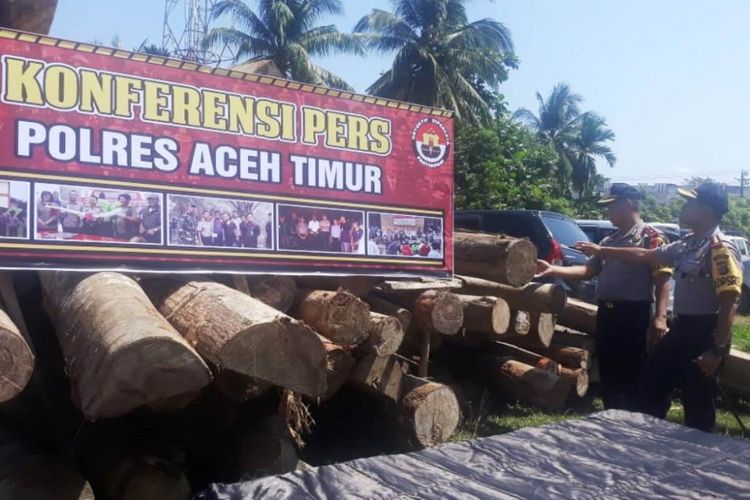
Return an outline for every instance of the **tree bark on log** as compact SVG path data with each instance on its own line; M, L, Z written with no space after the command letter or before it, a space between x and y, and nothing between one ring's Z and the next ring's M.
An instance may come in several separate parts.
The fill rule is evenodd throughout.
M454 232L454 243L455 267L458 274L481 278L500 283L518 287L529 283L534 276L536 271L537 249L528 239L518 239L496 234L463 232Z
M524 349L512 344L504 342L493 342L488 344L486 351L487 352L503 357L511 358L526 364L554 374L559 374L560 366L556 361L532 351Z
M583 349L591 353L595 353L595 339L589 334L563 327L557 325L553 340L553 346L560 347L573 347Z
M559 313L558 320L559 324L572 329L592 335L596 335L596 328L597 306L575 299L569 299L563 312Z
M587 394L589 386L589 375L587 370L582 368L571 369L561 365L558 368L558 375L567 380L570 386L571 392L579 397L583 397Z
M293 306L297 292L297 284L291 277L285 276L247 276L249 295L269 306L282 312L286 312Z
M413 318L412 312L407 309L372 294L368 294L363 298L368 304L373 312L390 316L396 317L401 324L404 332L408 331L408 330Z
M750 353L743 352L736 349L732 349L729 356L726 360L725 364L719 375L719 379L722 386L732 393L750 400L750 362Z
M377 313L371 311L369 325L369 335L367 340L358 347L358 350L374 354L381 357L386 357L396 353L399 349L404 339L405 333L401 322L395 317Z
M574 369L582 368L586 370L590 369L591 365L591 353L584 349L573 347L568 347L553 345L550 348L538 349L535 351L540 354L556 361L567 368Z
M35 358L31 347L18 328L4 311L0 309L0 403L11 400L21 393L28 384L34 370Z
M349 351L340 345L335 344L321 336L326 352L326 384L327 388L325 394L321 397L321 401L328 401L344 385L349 378L355 365L355 359Z
M501 298L486 296L462 295L457 295L463 306L463 327L468 330L491 335L502 335L507 332L510 324L511 313L507 303Z
M54 17L57 5L57 0L0 0L0 26L6 27L17 30L41 34L48 34Z
M224 396L233 401L240 402L248 401L264 394L272 388L273 384L256 378L250 377L229 369L214 370L214 384Z
M554 315L547 313L532 313L530 320L530 328L528 334L520 335L511 334L506 336L503 340L529 349L546 348L551 345L555 334L555 319Z
M361 297L368 294L383 282L383 278L372 276L299 276L295 278L298 287L313 290L330 290L335 291L339 289L343 289L352 294Z
M72 399L88 420L122 415L144 405L165 409L176 408L194 398L211 379L208 367L193 349L158 312L135 281L118 273L99 273L87 276L62 272L42 272L40 278L44 291L45 303L59 339L71 384Z
M368 339L370 312L367 304L347 291L341 289L337 291L317 290L303 292L293 310L294 314L321 335L335 343L346 346L355 346Z
M564 406L570 392L570 386L568 381L555 374L509 358L495 357L485 357L482 362L490 383L499 389L517 399L526 401L541 407L551 409L559 409Z
M132 499L147 500L186 500L192 497L189 483L179 467L164 458L134 451L126 454L113 461L105 460L91 469L92 481L97 498L102 498L106 500L128 500Z
M460 288L456 288L453 292L474 295L485 295L499 297L505 300L511 309L559 314L564 311L567 300L567 294L561 286L553 284L531 283L521 287L515 287L469 276L457 276L461 283Z
M301 394L314 398L325 394L325 350L319 336L308 327L256 299L221 284L209 281L193 281L186 283L176 283L169 286L162 281L145 282L145 286L158 309L196 350L219 372L226 370L248 377L248 384L257 384L258 380L295 391Z
M408 294L392 296L400 304L410 309L413 313L414 323L418 329L425 333L447 335L455 335L460 329L463 323L463 306L459 298L453 293L442 290L428 290L415 297Z
M402 390L402 381L407 368L395 356L384 357L380 357L370 354L358 360L349 378L349 384L355 387L367 390L372 393L376 393L386 397L396 402L398 401Z
M453 435L460 419L460 407L454 391L448 386L405 374L402 386L403 396L399 404L403 418L413 440L421 447L432 447L445 442Z

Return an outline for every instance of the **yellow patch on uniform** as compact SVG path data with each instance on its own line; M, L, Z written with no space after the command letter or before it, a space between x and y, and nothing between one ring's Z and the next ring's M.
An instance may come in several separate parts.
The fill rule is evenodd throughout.
M730 292L741 293L742 277L742 273L726 245L722 244L712 246L711 251L711 266L712 276L717 294L725 292Z

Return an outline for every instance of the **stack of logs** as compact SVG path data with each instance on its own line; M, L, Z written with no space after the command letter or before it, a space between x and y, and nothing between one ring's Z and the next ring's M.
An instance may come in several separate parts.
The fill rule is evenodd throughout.
M446 442L459 424L460 409L454 388L433 380L430 354L437 350L449 351L455 346L471 350L488 384L509 396L549 408L561 408L570 397L586 394L592 361L595 308L569 299L557 285L530 283L535 271L536 249L529 241L477 233L455 234L456 278L449 280L412 280L388 281L375 277L322 277L246 276L185 278L127 275L109 272L88 275L59 272L39 272L45 310L53 329L47 337L15 326L25 320L10 300L4 304L10 316L0 313L0 336L7 347L1 369L0 400L10 401L25 389L51 392L40 380L59 379L61 374L35 358L35 344L54 338L61 352L72 403L83 419L116 427L143 414L176 415L201 413L195 407L225 408L234 402L255 404L276 393L279 418L222 438L232 443L235 475L208 477L207 481L236 480L249 474L283 472L298 465L293 438L306 429L305 408L333 400L344 385L389 408L411 444L420 448ZM182 474L184 464L199 455L209 463L212 459L191 450L192 442L203 438L179 436L189 453L158 453L128 449L123 455L85 456L72 461L94 488L98 498L186 498L191 486ZM22 487L27 470L3 471L0 466L0 493ZM192 419L187 434L208 423ZM170 423L167 431L176 433L180 425ZM80 475L66 480L79 485Z

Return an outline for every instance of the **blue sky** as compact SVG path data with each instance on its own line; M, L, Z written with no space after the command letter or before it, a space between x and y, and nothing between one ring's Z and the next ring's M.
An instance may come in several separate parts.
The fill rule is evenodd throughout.
M750 2L742 0L494 0L474 0L468 8L471 20L492 16L510 27L521 65L500 88L513 108L526 107L536 110L535 91L546 95L557 82L566 82L585 98L584 108L604 115L617 136L613 147L619 159L615 168L600 166L600 171L611 178L633 183L680 182L688 176L709 176L732 183L742 168L750 169L750 98L750 36L746 27L750 16ZM117 34L123 47L136 47L144 40L161 43L164 0L60 0L51 35L77 40L109 42ZM371 55L365 58L337 56L318 61L343 77L361 92L389 65L390 56ZM373 8L388 8L387 0L344 0L346 15L328 20L349 31L359 18Z

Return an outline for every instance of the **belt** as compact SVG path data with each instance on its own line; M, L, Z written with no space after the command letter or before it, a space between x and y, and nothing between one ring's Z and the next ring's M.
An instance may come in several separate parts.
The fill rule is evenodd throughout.
M613 309L617 307L630 307L647 305L649 306L653 303L649 300L639 301L603 301L599 300L599 306L609 309Z

